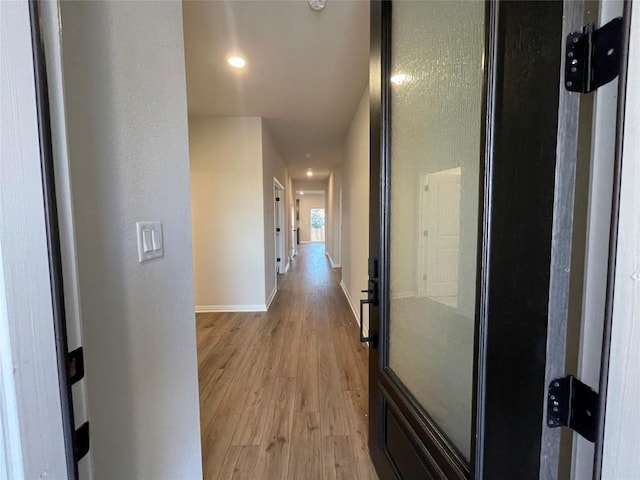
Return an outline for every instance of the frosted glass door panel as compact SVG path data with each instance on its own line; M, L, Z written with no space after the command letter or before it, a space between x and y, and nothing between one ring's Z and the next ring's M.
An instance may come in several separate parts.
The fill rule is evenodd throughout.
M483 84L484 2L446 1L409 2L399 1L393 3L392 22L391 117L390 308L389 366L426 412L467 459L470 455L477 252Z

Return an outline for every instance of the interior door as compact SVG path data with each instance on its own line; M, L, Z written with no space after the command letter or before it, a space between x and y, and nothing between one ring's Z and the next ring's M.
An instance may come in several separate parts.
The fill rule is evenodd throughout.
M561 293L564 254L553 234L567 229L559 220L572 187L564 162L574 154L563 142L574 137L578 103L562 101L568 93L561 91L562 45L567 29L579 30L581 15L570 16L571 2L489 2L452 0L444 2L371 2L371 128L370 249L368 298L370 351L369 444L371 456L381 479L556 478L558 438L549 434L545 419L546 388L549 372L561 369L564 359L548 346L548 323L562 308L549 294L553 272L557 291Z

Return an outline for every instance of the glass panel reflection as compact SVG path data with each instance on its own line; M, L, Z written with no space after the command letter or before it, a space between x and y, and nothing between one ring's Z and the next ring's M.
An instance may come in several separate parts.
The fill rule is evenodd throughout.
M484 3L475 1L394 2L392 30L391 124L391 168L390 339L389 366L465 457L469 460L470 448L477 241L483 83Z

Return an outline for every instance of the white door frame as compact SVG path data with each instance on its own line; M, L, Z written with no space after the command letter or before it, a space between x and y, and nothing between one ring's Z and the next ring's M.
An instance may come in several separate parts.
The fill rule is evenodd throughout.
M2 424L0 439L0 477L11 478L68 478L63 423L60 380L57 362L52 295L40 156L40 149L29 4L25 2L1 2L0 79L1 126L0 199L0 323L0 413Z
M287 257L285 250L285 210L284 212L285 189L281 182L275 177L273 178L274 190L274 242L276 265L276 286L277 284L277 274L282 274L286 273L287 267ZM281 258L280 262L277 262L277 258ZM280 202L275 199L280 197Z
M640 122L640 13L637 3L629 2L628 6L632 9L626 92L621 159L618 226L611 326L608 377L606 392L606 409L604 413L604 436L602 458L602 478L640 478L640 457L637 452L640 439L640 417L637 406L640 402L640 381L637 373L640 366L640 265L640 193L638 186L640 179L640 139L637 132Z

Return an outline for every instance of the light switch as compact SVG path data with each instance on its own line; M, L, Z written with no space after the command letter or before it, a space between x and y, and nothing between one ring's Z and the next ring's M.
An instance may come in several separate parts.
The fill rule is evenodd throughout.
M143 250L145 254L154 250L152 240L152 231L148 229L144 229L142 230L143 238Z
M142 263L163 256L164 252L163 248L162 231L162 226L161 222L137 222L136 224L139 262Z
M152 241L153 249L154 251L161 250L162 248L162 239L161 226L160 229L156 229L152 230Z

